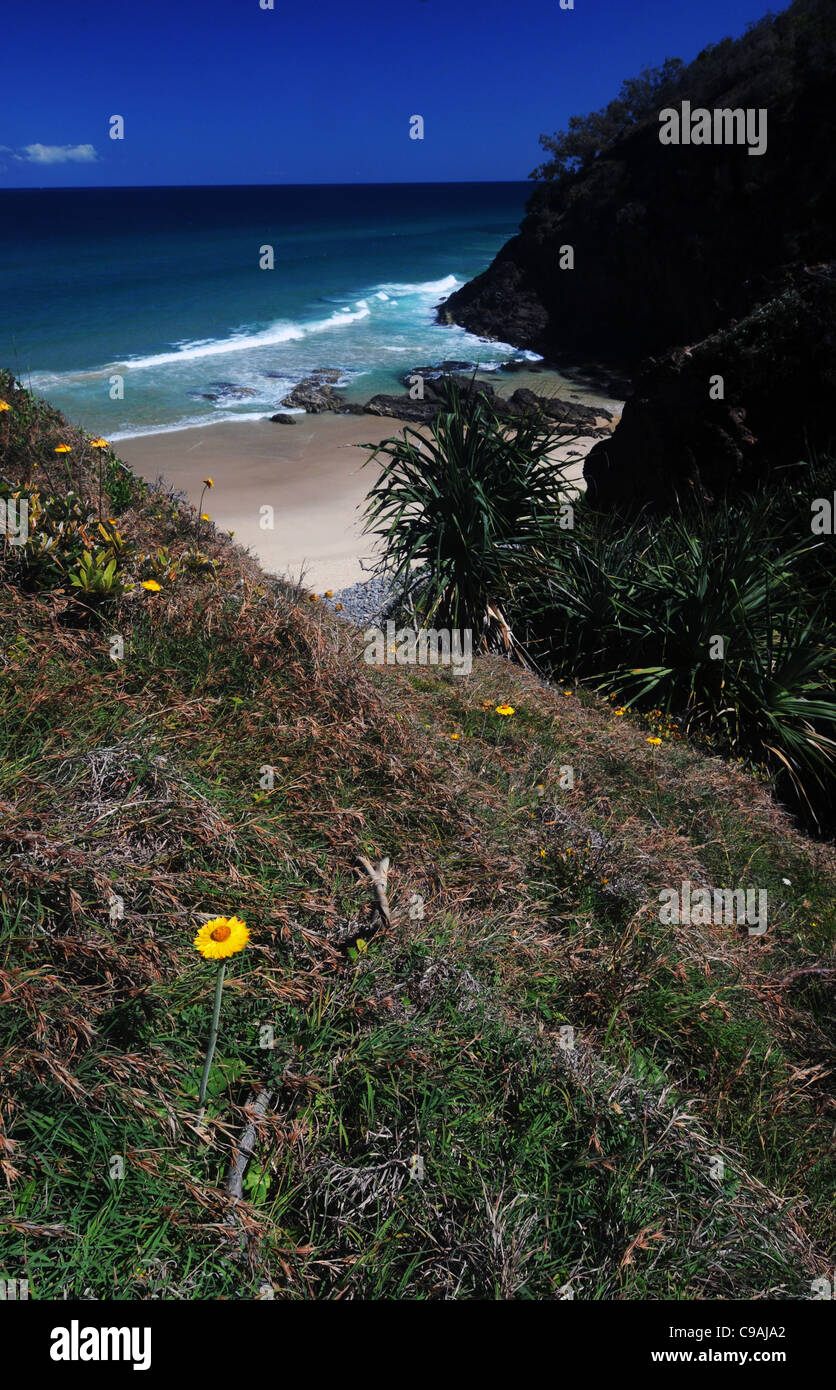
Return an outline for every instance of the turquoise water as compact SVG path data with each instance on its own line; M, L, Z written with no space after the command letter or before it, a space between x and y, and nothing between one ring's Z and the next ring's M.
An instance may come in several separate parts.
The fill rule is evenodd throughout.
M520 223L529 186L524 184L431 185L0 191L0 360L73 420L111 439L188 425L270 416L293 385L318 367L339 369L342 390L351 399L404 389L400 379L413 366L454 358L494 366L511 355L512 349L433 322L437 302L485 267ZM273 247L274 270L258 268L263 246ZM114 396L113 377L122 378L124 397ZM230 387L255 393L235 400Z

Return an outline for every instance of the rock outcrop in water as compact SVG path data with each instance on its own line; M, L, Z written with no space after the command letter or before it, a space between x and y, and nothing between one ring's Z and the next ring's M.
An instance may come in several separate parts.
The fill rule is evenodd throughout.
M611 420L610 413L602 408L581 405L553 396L539 395L525 388L517 389L510 398L501 397L490 383L446 371L445 367L469 364L445 363L439 367L417 368L404 379L414 384L419 374L423 383L423 398L413 399L411 394L377 394L364 404L349 402L329 385L322 385L313 378L304 379L281 403L300 407L313 414L327 412L361 414L391 418L415 424L430 424L444 408L449 387L455 387L466 410L474 408L481 401L486 402L500 418L511 420L530 414L540 415L553 424L558 432L581 433L591 436L608 436L609 430L602 422ZM270 418L279 423L292 422L292 418L280 413Z
M280 405L303 409L308 413L316 414L331 411L339 411L345 409L345 398L324 378L322 373L315 373L299 382L290 393L281 400Z

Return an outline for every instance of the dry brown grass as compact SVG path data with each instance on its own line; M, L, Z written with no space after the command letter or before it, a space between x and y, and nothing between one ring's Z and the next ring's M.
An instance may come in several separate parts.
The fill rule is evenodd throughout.
M401 1297L514 1296L575 1280L604 1297L734 1296L734 1268L750 1295L822 1272L819 1151L832 1127L832 1061L822 989L832 968L825 917L836 877L833 848L803 838L760 785L739 770L674 741L652 750L645 731L570 684L550 688L500 658L478 659L471 677L363 665L357 634L303 592L270 580L226 537L204 526L199 545L213 568L181 571L154 597L137 590L97 611L66 592L30 592L0 581L0 625L16 639L3 645L5 760L1 777L4 933L0 993L10 1019L1 1052L0 1146L11 1232L46 1256L60 1231L77 1243L91 1214L77 1192L78 1154L51 1145L34 1119L46 1101L68 1132L125 1133L126 1163L183 1245L299 1297L355 1296L377 1288L371 1267L388 1270L390 1219L423 1251L415 1274L396 1258L384 1277ZM230 1052L225 1081L203 1126L195 1122L195 1074L212 984L190 945L196 922L210 913L239 909L253 928L252 947L224 993ZM723 926L658 930L659 886L757 880L769 870L793 879L763 940ZM562 1203L587 1202L580 1245L552 1211L558 1253L543 1232L544 1195L530 1196L537 1116L525 1107L540 1085L531 1068L559 1076L566 1100L548 1125L561 1136L551 1160ZM154 491L118 516L137 571L162 546L176 567L194 545L196 513ZM264 1085L276 1099L256 1128L267 1189L236 1205L223 1180L252 1093ZM382 931L356 858L391 855L392 930ZM521 1149L462 1179L463 1150L519 1132ZM45 1150L59 1166L47 1208L17 1213L17 1194L42 1175ZM435 1135L436 1187L409 1182L408 1159L427 1130ZM735 1192L693 1193L718 1147L735 1170ZM79 456L73 481L90 497L97 478L77 435L60 426ZM263 1019L283 1019L277 1052L260 1054L251 1037ZM24 465L39 483L37 457L59 428L47 413ZM182 1297L206 1297L199 1278L169 1254ZM475 1119L447 1111L446 1092L474 1097ZM351 1082L355 1073L386 1094L376 1109ZM109 660L110 633L126 636L126 661ZM630 1201L646 1187L648 1219L633 1217ZM275 767L275 789L260 791L260 766ZM110 893L124 898L124 916L109 920ZM574 789L559 788L561 766L576 769ZM562 1023L576 1027L574 1050L561 1046ZM408 915L414 893L424 898L423 920ZM518 713L503 722L492 711L508 700ZM789 1136L771 1153L768 1126Z

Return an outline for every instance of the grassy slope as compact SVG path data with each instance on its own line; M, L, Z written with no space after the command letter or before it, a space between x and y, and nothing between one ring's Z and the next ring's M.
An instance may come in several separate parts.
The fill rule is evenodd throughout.
M644 730L568 682L552 691L499 659L478 660L469 679L421 669L367 669L349 629L301 593L267 579L225 537L202 541L216 566L83 613L67 594L23 593L6 579L0 588L2 888L0 899L0 1226L5 1277L30 1277L33 1296L251 1298L269 1284L277 1297L556 1297L570 1283L577 1298L805 1297L832 1249L830 983L835 867L833 851L801 838L752 779L667 737L655 748ZM763 939L731 927L661 927L657 893L687 878L697 885L767 887L771 926ZM230 966L206 1127L194 1115L215 972L190 946L200 915L237 912L251 925L252 946ZM194 538L195 514L164 496L121 485L110 490L122 533L144 553L166 544L175 558ZM272 1096L235 1218L224 1181L248 1100L265 1087ZM354 865L356 854L391 855L392 930L379 932ZM16 420L31 430L34 477L59 437L82 453L83 437L18 395ZM110 660L109 634L125 636L125 660ZM124 918L109 922L109 893L124 898ZM277 768L273 792L258 788L263 765ZM412 1154L424 1157L424 1181L409 1178ZM574 766L574 790L560 789L560 768ZM110 1178L111 1156L124 1156L125 1178Z

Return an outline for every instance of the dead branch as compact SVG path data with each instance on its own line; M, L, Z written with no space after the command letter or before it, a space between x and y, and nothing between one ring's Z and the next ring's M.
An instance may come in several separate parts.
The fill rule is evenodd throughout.
M235 1199L243 1199L243 1180L248 1163L253 1154L257 1130L257 1124L264 1116L272 1098L272 1091L262 1090L252 1104L245 1106L245 1112L250 1118L239 1142L227 1179L226 1188ZM227 1218L229 1224L235 1224L235 1217L231 1212Z
M804 976L813 975L821 975L828 976L836 973L836 967L812 966L808 966L793 970L783 977L778 983L778 988L785 988L799 978Z
M358 856L358 862L368 879L374 895L376 908L385 926L390 928L392 921L387 895L388 874L390 861L388 856L382 858L375 867L366 856Z

